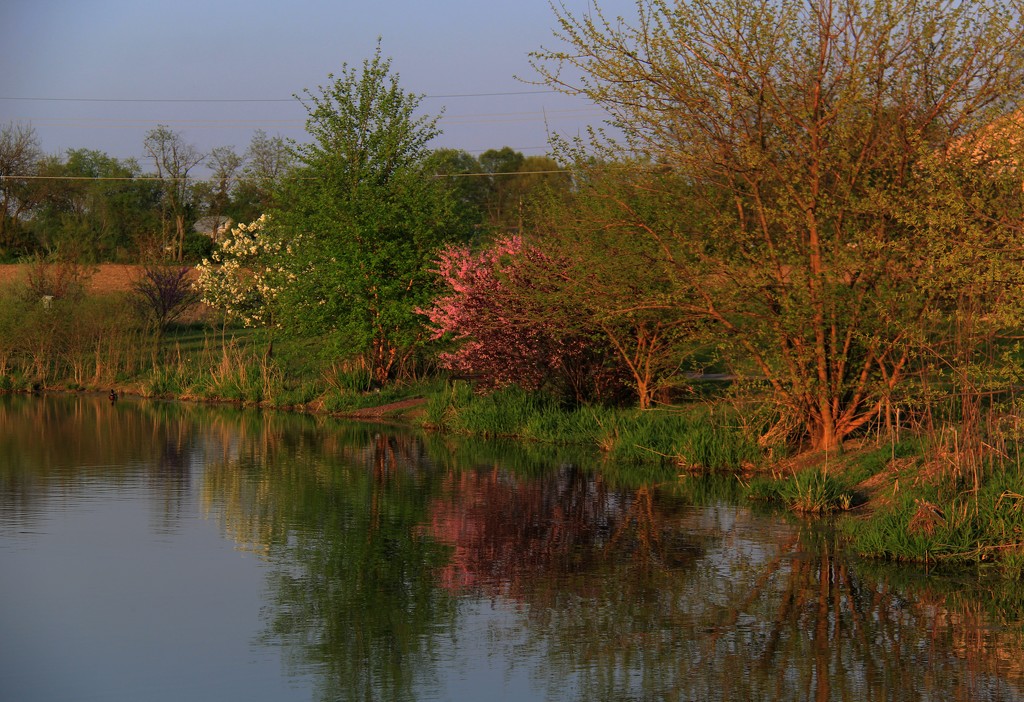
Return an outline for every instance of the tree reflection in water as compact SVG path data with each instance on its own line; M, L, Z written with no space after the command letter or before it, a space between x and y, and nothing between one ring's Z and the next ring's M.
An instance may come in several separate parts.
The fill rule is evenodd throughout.
M428 535L453 547L451 558L438 575L442 587L455 591L472 589L521 599L537 577L561 581L570 576L592 573L622 561L642 568L658 565L675 568L695 558L700 546L687 540L687 535L667 528L668 515L653 512L650 489L641 486L633 493L611 491L602 480L571 466L563 466L544 479L521 479L497 467L480 470L470 469L446 475L443 494L431 504Z
M208 504L220 506L228 531L276 565L270 583L272 602L265 642L286 647L293 670L317 674L323 699L413 699L415 686L427 683L432 669L434 633L452 623L456 612L453 599L435 585L432 572L444 563L448 550L419 533L437 477L423 466L417 443L408 437L385 435L357 425L324 433L314 428L295 438L250 436L233 459L207 467Z
M482 668L498 669L491 687L523 672L536 699L781 700L1022 700L1024 588L1018 583L988 582L976 574L938 577L909 568L851 561L826 530L754 513L713 481L687 481L674 487L615 483L586 467L593 459L546 458L538 446L492 450L480 442L460 444L400 431L303 417L174 404L126 401L111 405L104 397L0 398L0 529L30 529L47 518L46 502L140 485L155 501L156 530L174 531L197 495L206 515L218 518L226 535L270 564L263 644L283 651L290 675L314 674L321 699L451 699L451 677Z
M195 416L177 405L156 402L111 404L105 395L70 395L57 397L3 396L0 405L0 517L21 523L32 523L46 506L38 503L68 493L84 493L98 485L121 486L139 481L152 487L151 494L159 503L153 511L158 523L153 526L160 532L174 531L183 511L191 489L192 475L188 457L198 450ZM0 519L1 529L6 519Z
M359 426L305 424L299 429L272 424L235 437L231 454L207 466L204 488L208 507L222 514L227 531L275 564L265 643L284 646L295 671L316 671L324 699L413 699L443 695L445 668L454 654L472 661L506 660L510 669L531 668L538 698L621 700L759 699L770 700L1017 699L1021 694L1022 646L1017 589L1005 584L988 590L903 569L851 562L827 533L719 501L693 506L691 496L649 486L613 487L594 473L567 464L543 470L507 469L501 461L465 461L414 435ZM463 638L465 616L489 601L508 614L489 623L485 641Z

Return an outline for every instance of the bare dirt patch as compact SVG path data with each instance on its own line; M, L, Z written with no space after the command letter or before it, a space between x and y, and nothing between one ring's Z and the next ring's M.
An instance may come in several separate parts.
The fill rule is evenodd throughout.
M87 266L86 271L93 271L86 281L86 292L92 294L124 292L130 290L132 283L141 277L144 269L142 265L120 264L100 264L93 266ZM27 281L29 264L1 264L0 269L0 287L6 287L10 285Z
M426 398L410 398L389 404L346 412L345 416L356 418L379 418L388 417L395 418L399 417L410 418L422 413Z

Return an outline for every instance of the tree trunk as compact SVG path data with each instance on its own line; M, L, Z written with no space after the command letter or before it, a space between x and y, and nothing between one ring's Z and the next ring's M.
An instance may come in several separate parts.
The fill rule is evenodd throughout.
M845 434L839 431L830 417L826 420L819 420L809 428L809 432L812 438L812 445L815 450L828 451L833 451L841 448Z
M176 229L176 254L175 259L180 263L183 259L183 250L185 234L184 219L184 214L179 213L175 215Z

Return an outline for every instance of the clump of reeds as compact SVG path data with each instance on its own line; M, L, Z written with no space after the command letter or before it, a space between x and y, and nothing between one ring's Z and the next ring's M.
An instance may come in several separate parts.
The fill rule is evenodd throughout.
M854 497L852 492L839 480L824 470L815 468L798 472L786 478L776 479L762 478L752 481L749 487L749 494L752 499L762 499L782 503L790 510L806 514L823 514L840 510L847 510L852 506Z

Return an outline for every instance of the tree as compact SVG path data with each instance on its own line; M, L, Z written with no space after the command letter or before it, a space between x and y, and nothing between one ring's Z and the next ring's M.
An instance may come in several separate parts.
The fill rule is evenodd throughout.
M244 166L240 175L235 200L235 210L234 214L239 221L253 220L271 210L274 196L280 189L285 177L295 165L295 156L289 149L287 142L279 135L269 136L262 130L256 130L244 157Z
M208 156L206 164L211 170L213 175L212 184L213 182L212 196L209 203L209 214L219 217L224 214L230 206L233 192L237 186L239 177L244 162L243 157L237 154L231 146L221 146L213 149Z
M335 353L362 358L379 383L394 377L414 355L426 337L422 321L413 310L428 302L434 287L428 268L435 252L446 243L467 237L468 226L459 220L450 191L429 172L429 143L439 132L435 117L417 116L420 98L405 92L378 48L372 59L364 61L361 71L344 65L340 76L300 99L308 112L307 131L312 141L294 147L299 165L289 177L271 228L285 245L280 253L294 279L281 293L281 303L293 312L280 320L291 333L324 335Z
M1010 162L1020 163L1019 140L984 141L985 127L1014 110L1024 96L1024 36L1020 0L953 3L943 0L679 0L640 0L635 24L608 20L598 8L582 17L556 7L559 38L568 48L536 52L535 65L550 86L587 97L606 108L623 134L622 150L673 170L713 216L683 229L646 231L677 271L674 303L680 310L714 323L738 363L750 363L770 386L779 408L796 422L815 448L830 450L878 416L927 343L945 328L948 316L937 314L955 280L940 253L967 230L982 237L986 261L973 263L984 276L1009 255L1016 223L980 208L957 208L957 220L935 218L929 208L951 196L950 183L976 190L955 194L958 202L982 201L985 178L961 178L959 172L996 174ZM926 202L912 196L923 190L935 193Z
M581 317L575 300L562 292L560 273L568 261L552 257L514 235L502 236L478 252L465 245L452 245L439 252L435 268L443 289L428 307L419 311L431 321L434 339L443 339L455 347L438 355L441 366L460 375L471 377L478 387L488 390L514 385L527 390L551 390L574 402L616 399L622 373L614 361L614 353L602 340L591 319Z
M122 260L135 253L141 236L158 228L159 191L152 182L139 179L140 171L138 164L132 159L120 160L99 151L86 149L74 149L68 151L63 159L55 157L45 159L41 167L52 179L47 180L31 223L32 232L44 248L61 250L84 261Z
M181 317L198 302L199 296L190 279L191 268L187 266L172 266L146 265L138 278L132 281L131 288L135 304L140 313L152 326L156 335L155 356L162 356L163 342L169 325Z
M189 172L203 160L205 156L193 146L185 141L183 136L163 124L156 128L148 132L144 140L144 149L152 161L163 186L165 212L169 213L174 222L175 234L173 239L169 236L165 224L164 239L165 246L170 241L174 257L179 262L183 258L186 229L185 225L186 211L189 201Z
M489 174L485 181L488 185L487 216L489 226L497 231L515 227L518 221L519 203L518 194L512 186L512 174L519 170L525 159L523 154L507 146L498 149L490 149L480 154L479 161L483 172Z
M483 176L481 163L475 156L463 150L444 148L434 150L430 157L430 170L439 177L449 190L457 208L459 220L472 223L477 231L481 230L485 224L490 184L487 178Z
M600 336L627 372L639 409L649 409L658 397L667 397L696 352L709 344L701 321L680 308L674 297L679 288L678 273L650 232L672 234L702 215L694 210L687 188L672 175L643 163L607 162L576 152L573 162L576 186L569 192L555 193L538 207L534 226L535 246L547 255L536 260L559 260L559 266L529 266L527 276L552 299L536 301L540 309L566 311L554 325L564 330L576 329Z
M269 216L263 215L252 223L237 225L221 240L209 259L205 259L196 268L197 273L196 286L201 292L203 302L224 312L227 317L239 320L247 327L272 329L280 324L278 299L282 290L293 278L280 263L281 242L268 234Z
M32 205L30 182L24 177L36 175L42 155L34 129L30 125L18 124L11 122L0 128L0 255L6 253L15 242L17 233L21 227L21 218Z

